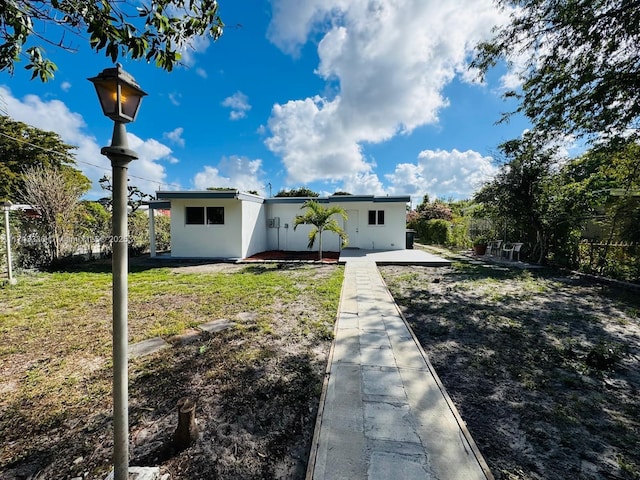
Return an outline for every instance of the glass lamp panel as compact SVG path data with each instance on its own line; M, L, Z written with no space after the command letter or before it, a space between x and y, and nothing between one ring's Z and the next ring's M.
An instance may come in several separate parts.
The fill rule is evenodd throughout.
M126 84L121 84L121 113L131 121L135 120L142 98L140 90Z
M116 81L96 81L94 83L101 105L104 115L112 118L118 114L117 102L116 85Z

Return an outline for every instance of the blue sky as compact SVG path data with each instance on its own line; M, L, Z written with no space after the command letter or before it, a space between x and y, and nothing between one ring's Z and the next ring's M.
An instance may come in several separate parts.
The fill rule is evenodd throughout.
M149 95L144 99L137 121L127 126L130 145L141 157L130 165L131 181L149 193L159 189L204 189L208 187L231 187L263 193L305 186L326 195L342 189L355 194L411 195L415 204L426 192L432 198L468 198L483 180L495 175L497 145L520 135L529 125L519 116L505 124L495 125L501 113L515 108L500 97L505 86L513 84L513 76L501 69L491 73L485 84L478 83L467 67L475 43L490 36L492 26L506 20L490 0L265 0L220 1L220 13L228 28L217 42L197 38L185 51L184 64L169 74L144 61L119 60ZM65 142L77 146L78 167L95 182L89 198L102 196L97 180L110 172L109 161L98 152L110 142L112 122L102 115L93 87L86 79L113 65L104 55L91 52L81 39L70 39L79 50L73 54L47 46L48 53L59 66L55 79L43 85L19 65L13 77L0 73L0 94L10 117L60 134Z

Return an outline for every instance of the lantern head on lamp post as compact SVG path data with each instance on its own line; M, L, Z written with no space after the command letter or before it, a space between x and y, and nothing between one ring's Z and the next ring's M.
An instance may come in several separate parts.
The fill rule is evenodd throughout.
M89 79L95 86L104 114L115 122L111 145L101 149L101 153L110 159L112 167L112 235L113 334L113 405L114 445L113 455L114 471L114 480L128 480L129 445L128 426L128 259L127 171L129 162L138 158L137 153L128 148L125 124L135 120L142 99L146 94L129 74L124 71L119 63L113 68L107 68L97 76Z
M113 162L128 162L138 158L134 151L128 149L125 124L135 120L143 97L147 95L139 86L131 75L122 69L121 64L117 63L116 67L104 69L98 76L87 79L94 84L104 115L113 120L114 124L111 146L102 148L101 153L109 158Z
M94 85L101 104L104 115L116 122L127 123L135 121L143 97L147 95L139 86L131 75L122 69L121 64L117 64L116 67L106 69L95 77L89 79Z

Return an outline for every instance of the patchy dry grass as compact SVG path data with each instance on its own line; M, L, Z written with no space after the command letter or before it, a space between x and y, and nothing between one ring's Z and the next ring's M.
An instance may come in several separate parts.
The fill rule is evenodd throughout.
M385 280L432 362L497 479L640 479L640 370L640 294L551 271L537 271L455 262L451 268L439 269L419 267L380 267Z
M146 265L133 266L129 278L129 311L130 343L157 336L172 337L209 320L224 318L237 322L236 328L212 335L203 333L188 342L176 341L170 350L130 362L130 419L133 450L131 465L158 464L175 479L218 478L303 478L324 369L340 293L343 271L342 267L310 264L230 265L222 264L157 268ZM93 264L76 271L41 274L21 278L18 285L0 290L0 437L0 479L102 478L109 468L111 449L111 278L108 265ZM201 438L195 446L179 454L166 448L176 423L174 410L177 400L186 395L196 399Z

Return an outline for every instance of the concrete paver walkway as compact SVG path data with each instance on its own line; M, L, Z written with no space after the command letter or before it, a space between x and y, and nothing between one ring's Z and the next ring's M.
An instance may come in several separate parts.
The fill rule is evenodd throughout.
M489 480L493 477L421 348L407 327L383 281L375 263L366 257L349 259L346 263L341 303L329 367L328 381L325 387L307 474L307 480L375 480L380 479Z

